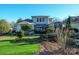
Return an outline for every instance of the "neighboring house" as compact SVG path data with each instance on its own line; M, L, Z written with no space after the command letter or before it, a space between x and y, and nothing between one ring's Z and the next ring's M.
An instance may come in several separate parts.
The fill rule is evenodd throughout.
M79 29L79 16L72 16L71 19L72 17L71 23L71 27L74 28Z
M74 28L79 29L79 16L71 16L71 27ZM63 22L65 25L66 21L66 20L64 20Z
M78 29L79 31L79 23L71 23L71 27L74 28Z
M74 23L75 21L77 23L78 22L79 24L79 16L74 16L70 17L73 19L70 21Z
M56 21L53 17L52 19L53 19L49 25L50 27L54 27L55 24L58 24L56 23L60 21Z
M37 31L42 32L44 30L45 31L48 27L49 23L50 24L52 20L53 19L48 17L50 16L32 16L32 18L34 25L34 30Z

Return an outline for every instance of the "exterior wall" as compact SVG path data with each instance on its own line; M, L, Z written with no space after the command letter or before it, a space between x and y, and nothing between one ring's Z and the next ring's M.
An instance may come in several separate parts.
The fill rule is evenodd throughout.
M44 25L40 24L42 25L36 25L34 26L35 30L40 31L38 30L42 31L40 30L45 29L49 26L48 25Z
M35 25L40 24L44 24L48 25L49 21L48 23L48 18L46 18L48 17L44 18L44 22L42 21L40 22L39 20L37 23L37 18L40 19L40 17L36 17L31 19L33 19L34 26Z

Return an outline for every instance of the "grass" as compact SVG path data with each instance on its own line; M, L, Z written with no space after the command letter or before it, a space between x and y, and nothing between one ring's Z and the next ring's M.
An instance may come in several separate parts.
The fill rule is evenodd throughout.
M7 40L11 40L16 38L16 36L1 36L0 39L1 40L0 43L0 55L29 55L36 54L38 52L40 45L38 44L30 44L29 42L15 43L11 43ZM26 37L22 37L25 38L38 38L40 36L24 36ZM3 40L3 41L2 42L2 40Z
M0 36L0 40L12 40L18 37L14 36ZM25 36L22 38L39 38L39 36Z

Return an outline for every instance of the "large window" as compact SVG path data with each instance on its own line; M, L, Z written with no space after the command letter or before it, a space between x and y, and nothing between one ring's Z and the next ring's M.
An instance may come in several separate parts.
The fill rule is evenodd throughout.
M44 18L42 18L43 23L44 22Z
M40 21L41 23L41 19L40 17Z
M39 19L37 17L37 22L39 22Z
M37 22L44 22L44 18L37 18Z

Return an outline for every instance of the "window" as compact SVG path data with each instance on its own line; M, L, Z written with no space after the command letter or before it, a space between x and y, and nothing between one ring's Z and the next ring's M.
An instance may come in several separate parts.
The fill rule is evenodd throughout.
M38 17L37 19L37 23L39 21Z
M44 18L37 18L37 22L44 22Z
M40 21L41 23L41 19L40 17Z
M44 23L44 18L42 20Z

